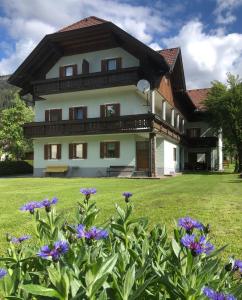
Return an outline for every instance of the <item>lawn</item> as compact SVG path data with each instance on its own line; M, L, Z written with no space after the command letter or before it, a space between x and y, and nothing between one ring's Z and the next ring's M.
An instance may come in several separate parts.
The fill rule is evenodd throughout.
M94 197L98 205L101 209L99 222L102 222L111 217L115 212L115 203L124 204L121 194L124 191L129 191L134 194L132 199L135 207L135 216L148 216L151 224L166 223L169 231L171 231L175 220L180 217L189 215L202 221L202 222L211 224L213 241L217 247L226 244L228 244L224 257L233 254L242 257L242 180L233 174L188 174L181 176L158 180L132 179L83 179L79 178L73 179L51 178L5 178L0 179L0 209L1 213L0 224L0 255L6 247L5 236L6 232L16 235L31 233L31 217L28 213L20 212L18 207L27 202L33 200L42 200L43 198L56 196L59 199L58 208L70 217L74 212L76 202L82 198L78 190L83 187L95 187L98 192Z

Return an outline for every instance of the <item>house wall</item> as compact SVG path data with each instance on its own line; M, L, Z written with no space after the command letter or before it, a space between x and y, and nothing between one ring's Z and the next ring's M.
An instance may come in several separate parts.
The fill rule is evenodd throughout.
M92 93L84 92L74 92L70 93L56 94L45 96L45 100L41 101L37 101L35 105L35 122L45 121L45 110L54 108L58 108L62 109L62 120L69 120L69 108L77 106L87 106L87 117L90 118L100 117L100 105L104 104L113 103L120 103L120 115L142 114L148 112L149 107L145 106L145 99L136 92L134 88L127 89L112 88L114 89L106 89L98 90L98 92L93 91Z
M211 128L210 128L208 123L204 122L187 122L185 125L185 130L191 128L201 128L201 137L210 137L214 136L214 133Z
M46 79L55 78L59 77L59 67L69 65L77 64L77 68L78 74L82 74L82 63L85 58L89 63L89 73L97 72L101 72L101 60L106 59L121 57L122 59L122 68L135 67L139 66L139 60L135 57L123 49L119 47L116 48L108 49L98 51L79 54L69 56L65 56L61 57L55 65L50 69L46 75Z
M158 176L160 176L164 174L164 138L160 137L157 137L156 140L156 172Z
M64 137L52 138L38 139L34 140L34 153L35 157L34 164L34 176L42 176L44 169L48 166L63 165L67 165L71 168L78 167L78 169L72 169L70 176L95 177L106 176L106 170L110 165L127 166L135 166L136 162L135 156L136 154L136 140L140 140L140 138L133 134L119 134L115 135L109 135L87 136ZM120 141L120 158L100 158L100 141ZM84 142L88 143L87 154L87 159L69 159L69 143L80 143ZM61 159L59 160L44 160L44 144L56 144L55 143L62 144Z
M181 171L179 170L180 162L180 146L167 140L164 140L164 173L165 175L169 175ZM173 154L173 149L176 148L176 161L174 161Z
M171 83L169 78L165 76L164 75L161 79L158 89L159 91L162 95L168 102L169 103L173 106L174 106L174 101L172 89Z

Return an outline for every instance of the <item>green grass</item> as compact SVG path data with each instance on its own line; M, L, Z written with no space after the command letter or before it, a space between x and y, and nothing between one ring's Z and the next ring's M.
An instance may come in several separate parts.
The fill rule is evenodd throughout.
M134 195L132 199L135 206L135 216L148 216L151 224L165 223L171 233L175 220L180 217L189 215L200 220L205 223L210 223L212 227L212 232L213 240L217 247L228 244L224 257L232 254L241 256L242 246L242 180L233 174L187 174L185 175L159 180L127 179L82 179L42 178L44 179L32 178L5 178L0 179L0 209L1 213L0 224L0 255L6 246L5 237L6 232L16 235L31 233L31 216L27 213L20 212L18 207L27 202L33 200L40 200L46 197L58 196L59 200L58 208L67 214L72 216L77 201L81 199L79 192L80 187L96 187L98 192L94 197L101 210L99 222L106 220L115 212L115 203L124 204L121 195L122 191L131 191Z

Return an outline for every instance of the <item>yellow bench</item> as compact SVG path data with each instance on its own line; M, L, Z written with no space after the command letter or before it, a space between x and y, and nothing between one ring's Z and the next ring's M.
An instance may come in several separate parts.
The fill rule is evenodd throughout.
M58 166L47 166L45 170L45 174L50 173L66 173L68 170L68 166L66 165L60 165Z

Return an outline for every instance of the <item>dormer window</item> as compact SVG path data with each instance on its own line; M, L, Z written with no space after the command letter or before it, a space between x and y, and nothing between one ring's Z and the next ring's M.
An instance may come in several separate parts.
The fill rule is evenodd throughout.
M64 66L60 67L60 76L61 78L70 77L77 75L77 65L67 65L69 66Z

